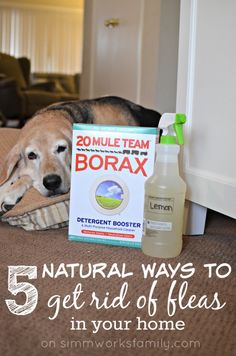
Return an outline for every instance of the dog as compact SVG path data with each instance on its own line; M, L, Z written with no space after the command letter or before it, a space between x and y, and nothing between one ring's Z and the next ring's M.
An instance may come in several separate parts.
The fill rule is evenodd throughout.
M63 102L51 105L37 112L25 125L21 130L18 140L7 156L0 173L0 213L1 215L15 206L21 199L25 193L30 187L34 187L42 195L48 197L67 193L70 188L70 178L72 123L86 123L95 124L157 127L161 116L157 111L145 108L132 102L122 98L113 96L109 96L90 100L72 101Z

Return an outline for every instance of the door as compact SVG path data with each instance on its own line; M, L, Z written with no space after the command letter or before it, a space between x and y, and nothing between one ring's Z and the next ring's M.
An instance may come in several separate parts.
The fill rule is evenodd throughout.
M179 10L179 0L123 0L85 0L83 60L83 67L81 79L81 99L107 95L118 95L159 111L174 110L176 103L176 88L177 66ZM108 21L116 20L114 25L106 26Z
M236 28L235 24L236 6L235 0L181 0L180 26L179 57L177 95L177 112L187 112L188 121L186 127L186 141L183 158L183 172L188 186L187 199L201 207L209 208L234 218L236 218L236 155L235 140L236 124L235 112L236 54L235 40L236 36Z
M92 96L102 96L110 94L127 97L131 100L135 100L136 98L139 82L139 77L137 74L139 70L139 43L140 33L139 28L141 16L141 0L127 0L115 1L100 0L95 3L95 9L96 17L94 21L96 36L96 41L94 45L94 54L93 58L96 59L93 64L93 70L94 72L92 90L93 90ZM114 19L118 22L112 26L112 19ZM127 78L124 86L123 78Z
M115 95L156 108L156 103L157 74L158 68L158 54L160 23L160 14L161 0L150 0L147 2L143 0L87 0L85 3L83 61L83 68L81 82L81 98L90 98L107 95Z

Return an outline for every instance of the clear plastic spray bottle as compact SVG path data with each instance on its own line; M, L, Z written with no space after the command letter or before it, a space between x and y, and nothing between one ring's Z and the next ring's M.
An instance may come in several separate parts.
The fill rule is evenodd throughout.
M142 241L142 250L145 254L153 257L168 258L172 258L177 256L181 253L182 247L182 236L183 224L184 206L186 190L186 184L179 175L178 156L180 148L176 141L181 145L184 141L182 126L186 121L186 116L182 114L167 113L162 115L159 126L163 131L160 143L157 146L157 155L153 175L146 180L145 185L144 225Z

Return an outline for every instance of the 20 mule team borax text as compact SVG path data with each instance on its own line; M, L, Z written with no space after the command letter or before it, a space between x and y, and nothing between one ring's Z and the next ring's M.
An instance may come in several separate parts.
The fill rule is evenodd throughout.
M144 198L144 181L152 174L155 155L155 148L158 132L157 128L150 128L123 126L113 126L82 124L73 124L73 131L70 206L69 239L78 241L102 243L135 247L140 247L142 234Z

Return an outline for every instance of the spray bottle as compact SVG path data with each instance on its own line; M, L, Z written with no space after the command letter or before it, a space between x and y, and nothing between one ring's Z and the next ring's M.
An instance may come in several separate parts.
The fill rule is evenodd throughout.
M186 184L179 175L178 158L180 147L175 143L184 144L184 139L182 126L186 121L186 117L184 114L164 113L160 119L159 128L163 130L162 136L159 144L157 144L157 158L155 164L153 175L146 180L145 185L144 225L144 231L142 239L142 251L149 256L164 258L170 258L178 256L182 249L182 235L183 223L184 205L186 190Z

